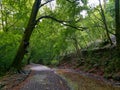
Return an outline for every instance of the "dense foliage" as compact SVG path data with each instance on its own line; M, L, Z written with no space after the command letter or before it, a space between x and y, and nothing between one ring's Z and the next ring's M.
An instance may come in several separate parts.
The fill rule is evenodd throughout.
M76 53L77 57L81 58L80 51L84 49L100 48L104 42L109 42L109 38L107 36L106 29L104 25L105 24L103 18L101 10L100 5L92 7L89 6L87 0L55 0L57 1L52 1L41 7L38 13L37 18L39 18L39 16L44 16L48 15L53 17L57 19L58 20L43 18L45 19L40 20L38 24L36 25L34 30L30 39L30 44L28 48L28 52L24 57L23 65L24 63L25 65L27 61L43 64L48 64L57 65L64 55L72 53ZM1 74L7 70L10 66L16 54L19 45L21 41L21 37L23 36L24 32L30 16L31 10L31 5L33 5L34 0L16 0L18 1L10 0L4 0L0 2L1 9L0 10L0 39L1 37L0 44L0 74ZM106 18L106 23L109 31L109 35L111 36L116 33L115 32L115 14L113 13L115 9L114 5L112 0L108 2L107 1L106 7L101 8L104 10L104 14ZM46 2L46 0L42 0L42 4ZM92 59L91 62L93 62Z

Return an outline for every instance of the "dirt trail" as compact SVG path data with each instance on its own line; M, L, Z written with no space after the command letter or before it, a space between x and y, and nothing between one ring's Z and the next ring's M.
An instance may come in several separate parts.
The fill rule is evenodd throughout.
M55 73L53 70L45 66L34 64L32 65L29 66L29 67L32 71L32 72L28 78L23 82L19 85L13 89L11 90L70 90L69 86L68 86L66 81L56 74Z

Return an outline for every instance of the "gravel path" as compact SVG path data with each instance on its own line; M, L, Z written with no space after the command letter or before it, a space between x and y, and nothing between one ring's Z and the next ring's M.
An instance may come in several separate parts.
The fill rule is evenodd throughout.
M11 90L70 90L69 86L68 86L66 81L55 73L54 71L49 68L45 67L45 66L33 64L34 65L30 65L30 67L29 67L32 71L31 75L22 83L13 89Z

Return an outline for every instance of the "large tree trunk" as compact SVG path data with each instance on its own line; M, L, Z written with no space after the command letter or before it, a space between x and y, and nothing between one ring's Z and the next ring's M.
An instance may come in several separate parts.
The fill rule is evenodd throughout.
M119 0L115 0L115 14L116 28L116 32L115 30L116 34L116 38L117 46L118 55L120 55L120 18L119 7L120 9L119 4Z
M27 47L29 44L29 40L33 30L35 28L36 22L36 18L41 2L41 0L35 0L34 4L33 5L32 10L29 21L26 28L21 42L16 55L14 59L11 67L16 68L18 70L22 69L21 68L21 63L23 59L26 52Z

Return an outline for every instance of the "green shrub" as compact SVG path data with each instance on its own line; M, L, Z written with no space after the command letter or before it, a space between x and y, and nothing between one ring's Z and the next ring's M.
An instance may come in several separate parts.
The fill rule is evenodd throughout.
M0 32L0 40L1 38L0 43L0 74L4 73L2 72L6 72L6 71L9 67L10 66L15 55L18 47L19 41L21 37L20 35L16 34L14 34L10 32L4 33L6 32Z

